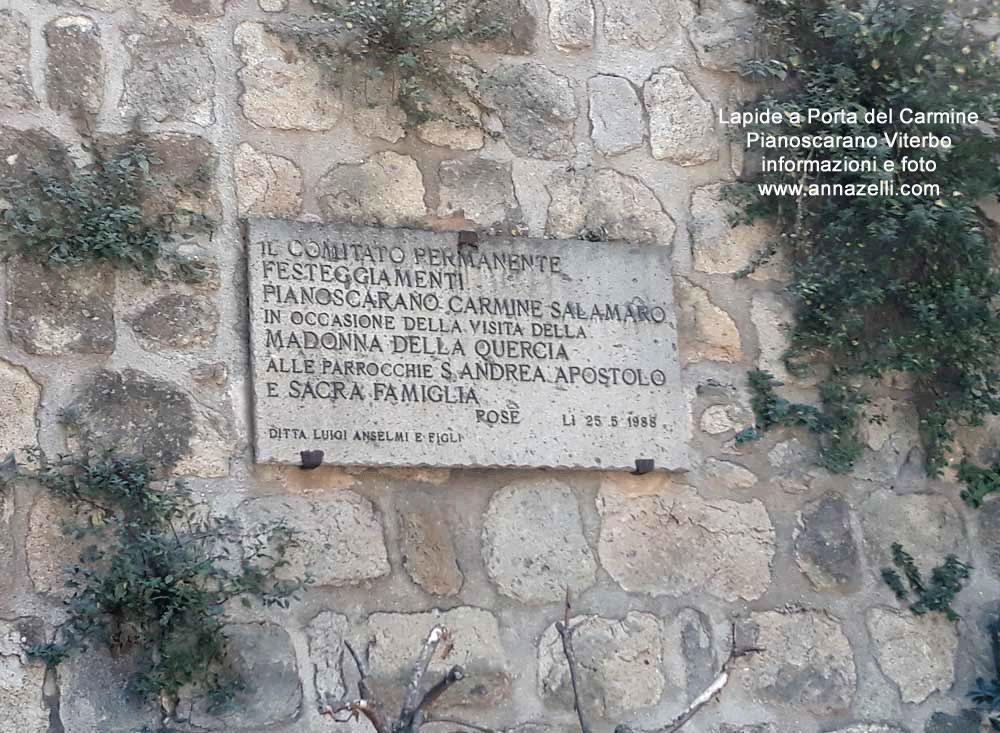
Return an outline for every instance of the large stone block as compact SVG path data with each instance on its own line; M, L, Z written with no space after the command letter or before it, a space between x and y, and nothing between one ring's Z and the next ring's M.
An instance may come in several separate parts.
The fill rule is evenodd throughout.
M772 374L782 383L793 379L784 362L784 356L790 344L790 330L795 321L792 309L778 294L762 291L754 293L751 302L751 320L756 330L759 350L758 367Z
M359 165L347 164L338 165L328 171L319 183L317 193L322 212L328 220L387 227L413 226L426 216L425 194L421 173L414 158L387 151L375 155Z
M639 709L651 707L658 703L668 685L663 669L661 627L658 618L652 614L633 612L621 620L592 616L579 616L570 620L574 652L578 662L580 693L586 715L612 720ZM554 698L567 708L572 709L574 701L568 666L559 633L553 624L544 632L539 643L538 662L539 693L544 697Z
M628 80L622 77L602 74L588 79L589 115L591 126L591 137L597 150L606 155L616 155L641 146L644 138L643 123L643 109L636 90Z
M495 493L484 516L483 537L483 556L489 575L502 593L526 603L554 602L563 598L567 588L575 592L581 591L592 585L595 579L596 563L584 536L577 500L571 488L554 480L513 483Z
M764 224L732 226L729 217L737 211L736 207L722 198L722 184L711 184L697 189L693 192L688 227L690 235L695 270L712 274L734 274L749 266L755 255L763 249L773 235L773 230Z
M935 691L948 691L954 683L955 671L955 653L958 641L955 625L939 613L930 613L919 616L907 611L872 607L866 614L866 624L875 648L875 656L883 673L897 685L903 701L909 703L920 703Z
M591 0L549 0L549 31L553 42L559 49L570 50L589 48L593 42L595 23L595 12Z
M144 699L129 688L137 671L132 655L112 655L105 644L96 642L88 645L87 650L74 653L59 666L59 718L65 733L134 733L146 726L152 728L160 722L160 715L154 703Z
M290 577L310 576L315 586L339 586L355 584L383 576L390 572L381 517L370 500L350 491L341 491L323 497L273 496L251 499L241 504L240 513L244 526L251 531L257 526L283 522L298 533L299 545L289 549L288 566L281 572Z
M754 57L754 15L752 6L739 0L723 0L718 11L700 14L693 18L688 27L688 34L702 67L717 71L737 72L741 70L742 63Z
M322 611L311 620L306 627L310 662L313 670L312 678L318 703L334 706L346 698L347 690L343 677L343 662L346 653L344 645L345 639L349 639L350 625L347 617L330 611Z
M701 361L738 362L743 360L740 334L735 323L726 311L712 303L707 291L679 277L676 288L678 308L679 340L684 361L690 363Z
M557 238L592 238L627 241L639 244L655 244L668 247L672 246L675 229L674 222L665 211L653 191L640 181L608 168L593 172L560 171L553 174L545 184L550 197L546 227L547 235Z
M827 494L800 512L797 517L797 524L793 537L795 558L798 566L818 590L852 590L861 586L860 567L860 552L851 527L850 507L845 497L835 494Z
M56 137L47 131L40 129L29 129L23 130L7 127L0 127L0 173L5 177L24 179L36 171L50 175L66 176L72 164L66 153L65 145Z
M40 387L25 369L0 360L0 460L6 457L9 452L15 452L19 460L24 461L25 457L24 449L38 446L38 423L36 419L41 393Z
M400 548L403 566L412 580L427 592L436 595L456 595L463 585L464 577L458 563L452 531L444 508L431 495L412 493L399 496L397 500L397 516L399 528Z
M652 154L657 160L667 160L682 166L694 166L718 159L720 147L719 136L716 129L712 105L700 95L684 73L672 67L663 67L651 76L643 86L643 96L649 120L650 142Z
M9 621L0 619L0 733L49 733L49 712L43 700L43 687L45 675L45 665L37 661L30 661L24 651L25 644L43 643L42 624L38 619L24 619Z
M577 116L577 106L570 80L556 74L545 67L535 63L499 67L480 81L476 93L480 103L497 112L504 126L504 138L515 154L550 159L567 159L576 152L572 141L573 124Z
M150 118L158 122L183 122L206 126L214 122L215 70L209 53L202 41L192 32L161 22L146 33L127 36L125 43L129 56L124 81L124 91L119 106L122 114L127 117L138 115Z
M244 89L238 101L246 118L260 127L293 130L319 131L332 129L340 120L343 105L337 95L329 88L318 65L301 54L292 42L283 42L261 23L243 22L237 28L233 37L244 66L237 72Z
M857 676L851 646L839 623L824 611L802 610L793 612L771 611L753 613L737 630L738 643L758 647L763 651L741 658L734 667L734 673L754 699L777 706L790 708L798 713L826 716L848 710L853 702L856 691Z
M687 0L605 0L604 33L609 42L616 45L637 46L647 49L653 49L677 29L679 20L678 5L686 4Z
M929 579L932 568L942 563L948 554L955 554L961 558L967 558L968 553L961 516L949 499L943 496L923 494L898 495L890 490L881 490L872 494L861 507L861 520L868 560L874 571L892 566L891 544L898 542L911 554L922 573Z
M45 37L48 50L46 65L46 82L48 103L54 110L71 113L84 111L93 115L99 112L103 100L104 68L99 25L86 16L64 16L50 21L45 28Z
M441 217L460 216L483 230L498 232L507 231L521 222L521 216L512 180L511 164L478 158L466 160L443 161L438 171L440 203L436 214Z
M263 152L248 143L242 143L237 147L234 157L234 167L240 216L254 215L281 218L293 218L301 211L303 186L301 170L288 158Z
M48 267L27 259L16 259L8 263L7 328L11 341L29 353L41 355L88 354L109 354L114 351L116 338L113 308L115 283L113 271L101 266Z
M21 111L36 108L38 104L31 83L29 62L30 48L30 30L26 20L22 14L12 10L1 10L0 15L0 107L15 111Z
M174 349L205 348L214 344L219 315L215 305L206 297L174 293L159 298L131 316L129 320L130 326L144 349L151 351Z
M775 552L776 541L774 528L762 503L758 499L748 503L702 499L692 488L680 487L649 495L628 496L611 482L602 485L596 504L602 520L599 544L600 563L625 591L662 596L681 596L689 593L706 592L729 601L756 599L764 593L771 581L770 564Z

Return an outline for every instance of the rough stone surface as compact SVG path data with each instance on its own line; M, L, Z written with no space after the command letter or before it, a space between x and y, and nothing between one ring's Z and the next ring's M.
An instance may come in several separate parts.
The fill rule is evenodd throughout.
M831 731L831 733L905 733L905 731L899 727L881 724L875 724L861 723L863 724L852 725L844 728L840 728L835 731Z
M86 733L100 731L104 733L133 733L145 726L154 727L160 719L153 707L128 689L130 680L137 671L130 657L112 657L105 644L96 643L88 646L86 653L72 654L59 668L59 717L66 733Z
M605 0L604 33L608 41L616 45L635 45L648 49L654 48L677 28L677 16L673 3L662 0Z
M342 112L342 103L324 82L320 66L298 54L293 43L284 43L268 32L266 26L260 23L244 22L237 27L233 38L244 65L237 74L245 90L239 100L246 118L260 127L288 130L330 130L337 124Z
M491 499L483 521L483 554L488 573L501 592L522 602L541 603L556 601L564 597L567 587L574 592L583 591L595 581L596 562L584 536L576 497L570 487L553 480L514 483L496 492Z
M290 577L312 576L314 586L341 586L354 584L386 575L390 571L381 518L370 500L350 491L338 491L323 497L273 496L251 499L243 503L240 511L244 525L249 529L282 521L301 533L302 540L299 546L289 549L288 566L281 571Z
M709 484L726 489L745 489L754 486L758 481L758 477L748 469L732 462L710 458L705 462L704 474Z
M10 452L15 451L19 460L23 461L25 457L24 448L36 446L38 441L36 415L42 390L25 369L0 359L0 460Z
M0 619L0 719L0 733L47 733L49 713L43 702L43 685L45 674L45 665L37 661L33 662L28 659L23 650L24 643L38 643L43 641L40 623L29 619L10 621Z
M986 500L976 512L976 520L978 524L978 537L984 548L990 568L996 575L1000 576L1000 499L996 497ZM5 442L0 438L0 447Z
M51 133L41 129L29 129L23 130L7 127L0 127L0 172L4 177L23 178L36 170L51 175L65 175L71 164L66 154L65 145Z
M445 161L441 165L438 173L440 182L439 193L441 202L437 211L438 216L445 217L459 216L483 229L497 231L510 228L511 224L520 221L520 214L512 180L510 164L483 159Z
M215 730L227 730L250 728L257 729L292 721L298 715L302 702L302 691L298 673L295 649L287 632L277 624L269 623L229 624L223 629L228 641L229 658L236 673L250 682L250 689L236 694L231 710L219 716L208 715L196 705L192 719L195 724Z
M7 322L8 334L13 342L29 353L42 355L81 354L110 354L115 348L115 325L113 309L115 275L105 267L91 266L49 268L27 259L11 261L8 267Z
M948 691L954 682L955 670L955 652L958 641L955 625L940 614L917 615L892 609L872 608L866 613L866 624L875 648L875 655L882 672L897 685L904 702L922 702L934 691Z
M940 712L934 713L928 720L924 729L924 733L980 733L982 729L980 712L973 710L966 710L955 716Z
M641 146L643 142L643 114L641 102L635 89L629 81L623 77L601 74L588 79L589 117L591 125L591 137L597 150L606 155L616 155Z
M287 6L287 0L258 0L259 7L266 12L281 12L285 10Z
M560 171L550 177L546 185L550 198L545 232L550 236L558 238L590 237L672 247L675 225L652 191L642 182L610 169L603 169L595 172Z
M505 19L503 32L496 37L487 41L486 45L499 53L515 55L530 54L534 50L537 21L533 13L534 4L523 0L488 0L483 6L489 17Z
M700 95L683 72L671 67L663 67L653 74L643 86L643 96L649 119L650 143L653 157L685 166L699 165L717 159L719 155L720 145L713 117L712 105Z
M678 311L679 339L684 363L704 361L737 362L743 359L740 335L735 323L726 311L713 304L707 291L679 277L676 288Z
M312 678L318 702L333 706L346 698L347 689L343 681L342 666L345 650L343 643L349 636L350 625L347 617L330 611L322 611L311 620L306 627L310 662L313 670Z
M549 0L549 30L553 43L559 48L565 50L590 48L593 41L595 22L595 12L591 0Z
M586 714L609 720L630 712L655 705L663 695L667 682L662 671L661 628L658 619L653 614L632 612L623 619L611 619L598 616L582 616L571 619L570 627L573 631L573 645L580 671L580 695ZM538 664L539 691L542 696L555 698L566 708L573 709L573 696L568 667L559 634L553 623L544 633L539 643Z
M764 247L771 231L764 225L746 225L732 226L727 217L736 210L734 206L722 200L721 194L722 184L711 184L696 189L692 196L689 228L695 270L712 274L731 274L741 271L749 265L755 254Z
M856 476L870 480L881 481L895 479L908 463L920 464L921 442L919 431L919 418L915 406L908 400L897 400L881 398L864 407L864 415L859 422L859 433L869 450L855 466ZM879 417L874 423L872 417Z
M29 576L36 593L58 596L65 594L66 567L78 561L79 555L84 548L83 543L72 539L63 532L63 522L77 518L69 505L53 498L49 492L43 490L37 496L31 506L28 517L28 531L25 540L25 552Z
M710 406L704 410L699 421L701 430L711 435L718 435L743 429L753 421L753 415L751 411L739 404L717 404Z
M898 495L890 490L880 490L871 495L860 507L862 527L869 563L877 573L880 568L892 566L891 545L897 541L912 555L921 571L927 574L949 554L957 554L960 559L967 557L963 526L960 514L945 496L920 494Z
M258 150L248 143L242 143L237 148L234 157L234 164L239 212L243 216L252 215L285 218L295 217L301 211L303 186L301 170L290 159Z
M689 699L693 700L705 690L718 676L719 666L713 646L713 638L710 619L703 613L694 608L682 608L664 623L663 653L665 666L668 672L668 678L672 676L683 681L682 685Z
M721 12L701 14L692 19L688 27L688 34L702 67L718 71L739 72L742 62L754 57L753 32L754 14L751 6L738 0L724 0L721 4Z
M99 111L103 100L103 61L99 26L89 18L82 16L64 16L51 21L45 26L45 37L48 48L46 72L47 99L50 106L57 111L69 112L84 111L94 115Z
M436 595L456 595L465 581L457 560L453 536L445 510L432 496L413 493L397 497L397 513L402 561L403 566L412 580L429 593Z
M852 704L856 689L856 672L851 646L840 625L833 617L822 611L804 610L791 612L771 611L752 613L749 618L737 631L737 642L761 647L763 651L742 659L734 668L735 674L756 700L822 716L847 710Z
M751 304L751 320L756 329L759 350L758 365L760 369L767 371L784 383L792 378L782 359L789 346L789 328L794 322L794 316L791 307L775 293L765 291L754 293Z
M406 113L399 107L387 104L381 104L372 106L361 106L353 111L352 120L355 129L358 133L390 142L397 142L407 135L404 126L407 122Z
M162 24L146 34L134 34L125 38L129 56L129 63L125 73L124 91L120 106L123 116L141 115L159 122L186 122L206 126L214 122L213 102L214 98L215 72L209 53L200 39L191 32L168 25Z
M511 688L511 673L495 616L486 610L461 606L450 610L421 613L376 613L368 618L368 633L371 640L370 670L387 695L398 694L402 687L401 680L408 680L421 645L434 625L444 626L450 633L449 641L440 645L428 668L431 679L437 679L454 665L461 665L465 671L465 678L448 689L435 705L439 708L469 707L487 709L508 698Z
M577 116L577 106L572 87L569 80L536 63L526 63L510 66L501 66L482 79L477 88L477 98L489 108L497 111L503 124L505 140L516 154L549 159L567 159L575 153L575 147L572 142L573 124Z
M389 151L377 154L360 165L343 164L334 167L320 180L317 193L323 213L329 220L346 221L356 224L395 227L414 225L426 215L422 177L415 159Z
M691 488L680 488L659 494L633 497L625 496L613 484L601 487L597 502L602 524L598 547L601 563L614 580L626 591L663 596L679 596L693 592L706 592L729 601L754 599L762 595L771 581L770 564L775 551L775 532L763 504L757 500L747 503L724 500L704 500Z
M29 67L30 37L29 26L23 15L13 10L1 10L0 15L0 106L15 111L31 109L37 107L37 101L32 87Z
M218 313L213 303L204 297L175 293L159 298L131 317L130 324L142 347L151 351L174 349L205 348L214 343L218 321Z
M851 527L850 506L843 496L831 493L824 496L798 514L796 527L793 539L796 562L815 587L821 590L850 590L860 585L860 552Z
M469 151L481 149L485 143L482 129L478 127L464 126L459 126L443 120L432 120L418 126L416 130L418 137L426 143L440 147Z
M203 18L220 15L223 13L226 0L168 0L170 8L177 14L197 18Z

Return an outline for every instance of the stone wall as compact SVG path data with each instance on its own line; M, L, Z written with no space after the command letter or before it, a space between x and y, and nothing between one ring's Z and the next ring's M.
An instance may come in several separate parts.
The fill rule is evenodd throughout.
M960 733L979 729L962 711L973 678L992 674L986 631L1000 586L1000 501L975 512L959 503L955 484L924 479L904 380L874 386L884 423L864 425L867 452L854 475L836 478L815 467L809 436L785 430L747 447L734 444L734 433L752 421L745 384L746 369L758 365L786 378L780 362L789 310L781 292L785 269L780 261L733 280L770 234L764 227L730 227L719 187L742 168L741 150L714 121L755 92L732 71L750 49L748 7L730 0L503 0L515 32L488 48L464 48L475 100L484 109L482 131L433 122L410 130L399 110L362 85L331 86L322 69L269 27L293 25L309 7L284 0L6 0L0 3L0 170L19 174L51 158L73 165L87 162L73 114L82 109L101 136L124 132L138 116L161 160L156 172L198 180L195 171L209 170L199 190L163 187L160 206L183 202L217 219L216 233L184 242L184 251L203 259L213 276L199 285L161 285L98 268L53 271L15 260L0 270L0 455L37 444L49 455L101 444L141 452L188 479L197 497L240 519L283 516L307 541L292 562L316 579L303 602L281 612L234 610L231 637L257 687L234 713L220 719L195 713L196 724L213 730L303 732L366 728L362 723L332 724L317 712L320 702L345 696L341 640L372 640L372 671L391 691L429 626L440 621L453 631L454 648L434 669L461 662L470 674L442 700L442 708L467 719L524 733L575 728L567 674L555 627L566 585L573 590L586 705L605 731L618 722L653 728L679 712L716 676L735 636L765 650L736 662L732 684L687 729L695 733ZM393 470L254 466L250 446L246 300L240 219L252 215L333 219L392 227L489 230L561 238L592 234L672 248L693 468L687 475L477 470ZM156 722L154 713L120 692L125 670L96 648L49 673L23 656L22 643L44 638L61 617L62 567L74 551L59 529L65 510L35 487L20 484L0 497L0 732L128 732ZM892 541L911 547L926 570L952 552L976 566L958 604L960 623L902 612L878 576ZM999 433L986 430L965 445L980 460L995 458ZM792 394L809 398L808 384L792 383Z

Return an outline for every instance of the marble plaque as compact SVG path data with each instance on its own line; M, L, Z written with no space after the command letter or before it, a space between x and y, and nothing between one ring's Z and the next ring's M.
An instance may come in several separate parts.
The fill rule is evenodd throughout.
M256 461L300 465L303 451L322 451L322 463L358 465L468 467L500 466L635 469L637 459L654 461L655 469L687 469L687 408L680 381L669 247L564 240L489 238L460 244L460 234L257 219L248 223L249 298Z

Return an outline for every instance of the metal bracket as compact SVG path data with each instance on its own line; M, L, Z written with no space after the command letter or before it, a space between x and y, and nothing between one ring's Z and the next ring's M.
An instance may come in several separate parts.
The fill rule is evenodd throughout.
M319 467L322 463L324 455L324 451L320 450L306 450L300 452L301 461L300 470L311 470Z
M655 459L635 459L636 470L631 475L644 475L652 472L655 468Z

